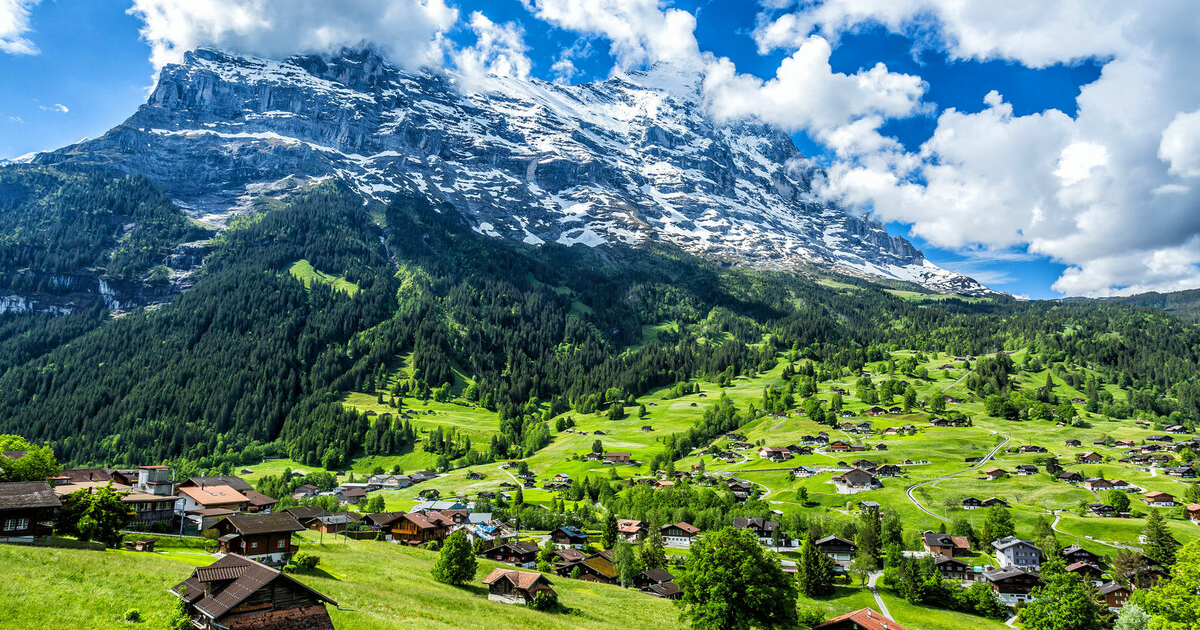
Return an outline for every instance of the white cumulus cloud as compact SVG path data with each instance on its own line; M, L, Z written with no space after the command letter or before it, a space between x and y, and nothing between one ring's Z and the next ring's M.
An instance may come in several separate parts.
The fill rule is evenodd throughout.
M477 83L485 76L492 75L524 79L529 75L532 64L526 53L528 48L524 42L522 29L515 23L496 24L480 12L473 12L470 18L469 26L476 36L476 44L455 51L452 56L459 72L468 88Z
M1011 0L1001 3L948 0L830 0L799 5L782 14L773 10L762 15L755 37L763 51L805 45L815 32L834 42L842 34L876 23L945 51L954 59L1004 59L1035 68L1089 58L1102 62L1100 77L1080 90L1074 117L1054 109L1017 117L999 93L988 94L984 110L971 113L948 109L939 116L933 136L916 151L906 152L886 138L872 138L868 117L819 137L837 153L821 189L830 197L871 212L883 220L911 223L913 231L934 245L944 247L1025 247L1069 266L1053 289L1069 294L1106 295L1200 287L1200 136L1200 54L1194 36L1200 29L1200 12L1187 0L1164 0L1151 6L1112 0Z
M443 52L443 34L457 22L458 12L443 0L180 0L134 0L130 13L143 20L142 35L150 44L155 68L181 60L184 52L204 45L269 57L278 57L307 52L326 52L343 47L372 43L381 47L393 63L410 68L439 63Z
M31 29L30 20L31 9L38 4L39 0L0 0L0 52L15 54L36 54L38 50L35 44L26 37Z
M702 58L694 33L696 22L692 14L678 8L664 8L659 0L521 0L536 17L562 28L608 39L611 43L610 51L622 67L630 67L662 61L668 61L681 66L697 67Z

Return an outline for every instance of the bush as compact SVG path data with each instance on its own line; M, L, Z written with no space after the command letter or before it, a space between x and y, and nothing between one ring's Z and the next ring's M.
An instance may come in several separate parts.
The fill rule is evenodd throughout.
M300 551L293 556L292 562L298 570L308 571L313 569L319 564L320 560L319 556L305 551Z
M533 609L541 611L551 611L556 610L559 606L558 598L556 593L552 591L538 591L531 600L528 601L526 605Z
M139 610L135 608L131 608L125 612L123 619L127 622L132 623L140 623L142 620L142 616Z

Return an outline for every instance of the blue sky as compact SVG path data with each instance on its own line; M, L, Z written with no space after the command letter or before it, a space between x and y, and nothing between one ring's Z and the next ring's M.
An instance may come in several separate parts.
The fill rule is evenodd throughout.
M1125 153L1114 130L1088 122L1105 114L1080 94L1084 86L1104 86L1103 68L1126 55L1158 45L1167 65L1186 66L1194 54L1167 49L1161 42L1149 45L1121 32L1117 45L1086 34L1096 29L1084 8L1075 13L1047 10L1046 24L1008 25L989 32L994 16L963 16L941 7L939 0L898 0L894 12L863 16L845 7L851 0L792 3L789 0L598 0L601 9L579 12L564 0L446 0L453 15L433 27L452 43L440 55L477 43L469 17L478 10L494 23L516 29L524 48L514 53L527 59L529 75L564 80L554 63L569 57L575 69L570 83L606 77L617 66L649 62L692 35L709 68L716 58L732 63L739 79L752 88L779 72L815 38L833 48L827 63L833 76L862 80L878 62L894 82L877 91L907 91L907 105L883 100L843 119L816 121L785 98L775 110L750 113L775 121L790 130L800 149L830 170L830 195L884 219L892 233L911 238L937 264L972 275L995 288L1033 298L1200 287L1200 227L1186 217L1189 207L1199 213L1190 179L1200 174L1190 157L1200 108L1195 92L1158 95L1172 103L1146 131L1159 160L1153 193L1180 208L1154 206L1159 215L1178 222L1180 235L1110 234L1087 222L1103 211L1135 227L1143 209L1098 201L1150 194L1121 181L1116 155ZM27 0L26 31L14 36L37 50L0 53L0 159L92 138L124 120L144 99L156 68L149 39L186 48L212 25L195 25L205 19L219 21L222 1L234 5L244 0L206 0L218 16L171 14L168 0L138 0L142 15L129 14L131 0ZM1078 176L1020 171L1034 150L1057 151L1039 172L1082 161ZM870 148L838 148L831 139L854 124L879 118L863 136ZM678 10L695 17L691 35L665 37L659 19ZM629 22L630 35L615 32L603 22L605 10ZM166 26L141 34L146 14L161 10ZM1015 48L1006 31L1015 31L1025 44Z

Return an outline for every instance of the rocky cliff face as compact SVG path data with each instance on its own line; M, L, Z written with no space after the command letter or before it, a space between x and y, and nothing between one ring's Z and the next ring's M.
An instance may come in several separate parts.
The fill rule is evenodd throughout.
M696 78L665 67L577 86L561 86L536 80L490 78L466 91L448 74L401 72L370 51L272 61L201 49L189 54L183 64L166 67L152 96L131 118L102 137L35 157L40 163L81 162L106 164L152 177L190 214L218 223L264 192L300 187L329 178L345 179L366 197L385 200L400 190L450 204L461 211L480 233L538 244L549 241L589 245L670 241L691 252L756 266L783 267L804 263L856 275L913 281L939 291L982 295L991 292L974 281L931 265L907 240L889 236L883 226L820 202L809 195L812 174L789 137L778 129L750 121L720 123L705 114Z

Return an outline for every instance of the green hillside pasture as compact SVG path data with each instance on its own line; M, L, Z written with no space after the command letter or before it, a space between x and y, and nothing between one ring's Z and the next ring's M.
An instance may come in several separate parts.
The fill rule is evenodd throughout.
M290 266L288 270L291 275L304 284L306 288L310 288L315 281L330 286L334 289L350 296L356 295L360 290L359 286L343 277L326 273L314 268L310 262L305 259L301 259Z

